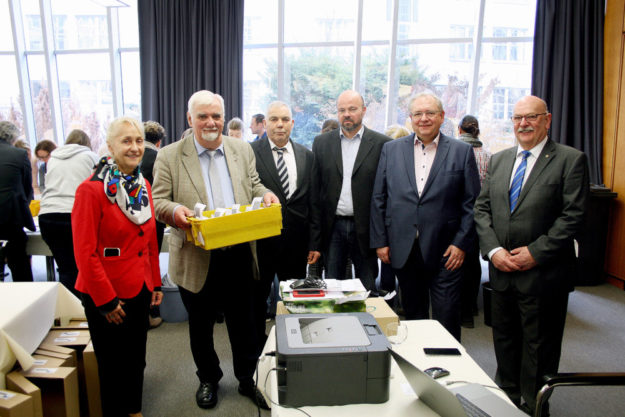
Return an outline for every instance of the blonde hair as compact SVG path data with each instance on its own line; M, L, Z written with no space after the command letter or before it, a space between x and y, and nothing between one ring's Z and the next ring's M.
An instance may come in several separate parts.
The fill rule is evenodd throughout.
M385 132L385 135L393 139L397 139L406 136L410 135L410 131L405 127L397 124L395 124L388 127Z
M116 138L121 128L124 124L134 126L140 134L142 138L145 138L145 134L143 124L137 120L131 117L123 116L113 120L108 126L106 140L107 144L111 144L114 138Z

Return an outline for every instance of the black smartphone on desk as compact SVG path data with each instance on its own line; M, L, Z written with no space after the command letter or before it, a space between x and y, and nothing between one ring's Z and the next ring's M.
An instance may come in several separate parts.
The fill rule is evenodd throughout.
M461 355L461 352L456 348L431 348L425 347L423 350L426 355L455 355L453 356Z

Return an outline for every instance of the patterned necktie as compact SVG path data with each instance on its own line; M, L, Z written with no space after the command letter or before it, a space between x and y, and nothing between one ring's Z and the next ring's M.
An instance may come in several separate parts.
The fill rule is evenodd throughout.
M528 150L522 151L523 158L516 171L511 184L509 198L510 196L510 211L513 212L517 204L518 200L520 194L527 165L527 159L531 153Z
M289 185L288 172L284 161L283 154L286 150L285 146L284 148L273 147L273 150L277 152L278 156L277 165L277 170L281 185L284 191L285 195L288 200L289 197Z

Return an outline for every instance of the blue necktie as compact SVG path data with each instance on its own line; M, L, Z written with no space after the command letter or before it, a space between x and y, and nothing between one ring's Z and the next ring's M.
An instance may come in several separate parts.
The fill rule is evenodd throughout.
M523 158L517 169L513 178L512 183L510 189L510 211L513 212L517 204L518 200L520 194L527 165L527 159L531 153L526 150L522 152Z

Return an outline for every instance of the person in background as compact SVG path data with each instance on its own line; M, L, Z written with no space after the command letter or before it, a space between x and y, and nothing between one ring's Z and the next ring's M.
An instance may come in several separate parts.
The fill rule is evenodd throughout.
M153 168L157 153L161 146L162 141L165 139L166 135L165 129L157 122L153 121L144 121L145 143L145 151L140 166L141 173L151 186L153 183ZM149 323L150 321L150 328L157 328L162 322L160 315L160 310L158 306L155 306L150 309ZM164 232L166 226L163 222L156 221L156 230L159 254L161 250L163 240Z
M535 414L537 392L544 384L544 375L558 373L562 341L566 318L569 292L573 291L576 261L574 238L583 225L589 191L589 174L587 156L578 150L558 143L547 136L552 120L545 101L535 96L525 96L516 103L511 117L518 146L506 149L493 155L475 207L475 221L482 254L489 259L489 276L491 287L491 312L494 347L497 363L495 381L514 403L531 416ZM548 414L548 404L544 404L543 414Z
M338 120L334 119L326 119L323 123L321 129L321 134L334 130L339 128L339 124Z
M242 139L243 135L243 122L240 118L236 117L230 120L227 125L227 136L238 138Z
M264 125L265 116L261 113L253 115L251 120L250 127L252 134L256 135L252 142L256 141L260 139L266 138L267 136Z
M6 121L0 121L0 240L8 240L5 250L8 265L11 271L12 281L33 281L32 272L29 257L26 252L27 236L23 229L36 230L29 206L33 193L30 161L25 150L13 146L19 134L19 130L13 123Z
M97 156L91 149L90 139L84 131L76 129L71 131L66 139L65 144L54 151L47 163L46 186L42 196L39 215L39 225L43 239L50 249L58 267L59 281L77 296L81 295L75 288L78 271L75 259L72 230L72 211L77 187L91 175L98 160Z
M408 320L429 319L431 306L433 319L438 320L459 342L461 338L461 295L464 255L472 245L473 205L479 191L479 178L473 152L469 145L441 133L440 128L446 118L441 100L430 93L417 94L410 102L409 109L414 134L387 143L383 147L376 176L371 203L371 244L382 262L391 264L397 276L402 296L401 302Z
M38 168L36 160L32 155L32 151L30 145L23 139L19 139L15 142L14 146L18 148L26 150L31 167L31 177L34 179L37 177L38 172ZM33 199L35 191L36 181L34 180L32 184L33 188L33 195L29 196L29 201ZM39 190L40 189L36 188L37 193L39 196Z
M15 142L14 146L17 148L23 149L27 151L27 153L29 160L32 160L32 152L31 148L27 142L23 139L17 139Z
M354 262L355 274L372 296L376 296L375 280L378 273L378 262L375 255L375 251L369 248L369 226L371 195L380 153L384 144L391 139L364 126L363 121L366 110L363 97L357 91L347 90L341 93L337 100L337 113L341 128L317 136L314 140L312 149L315 159L312 177L312 193L311 248L315 248L317 259L322 251L325 259L326 277L336 279L346 279L346 265L348 257ZM312 262L318 261L313 257Z
M462 306L462 326L468 328L474 328L474 315L478 314L477 300L482 274L479 249L479 242L474 232L475 240L473 245L467 252L465 259L465 274L464 276L461 300ZM473 115L465 115L462 119L458 127L459 131L459 139L469 144L473 147L474 155L476 160L480 181L480 187L486 175L491 154L483 148L483 144L479 139L479 133L480 133L478 120Z
M39 194L43 194L45 187L45 176L47 168L47 162L49 161L51 154L57 147L56 143L50 140L44 139L37 143L35 150L35 156L38 162L37 178L36 178ZM38 194L36 190L34 194Z
M143 386L149 311L150 305L160 305L162 297L154 208L150 184L145 180L138 167L144 152L144 132L142 123L128 117L120 117L110 122L106 139L110 155L100 159L93 175L78 186L72 213L72 225L76 262L79 270L76 286L81 295L98 364L103 416L141 416Z

